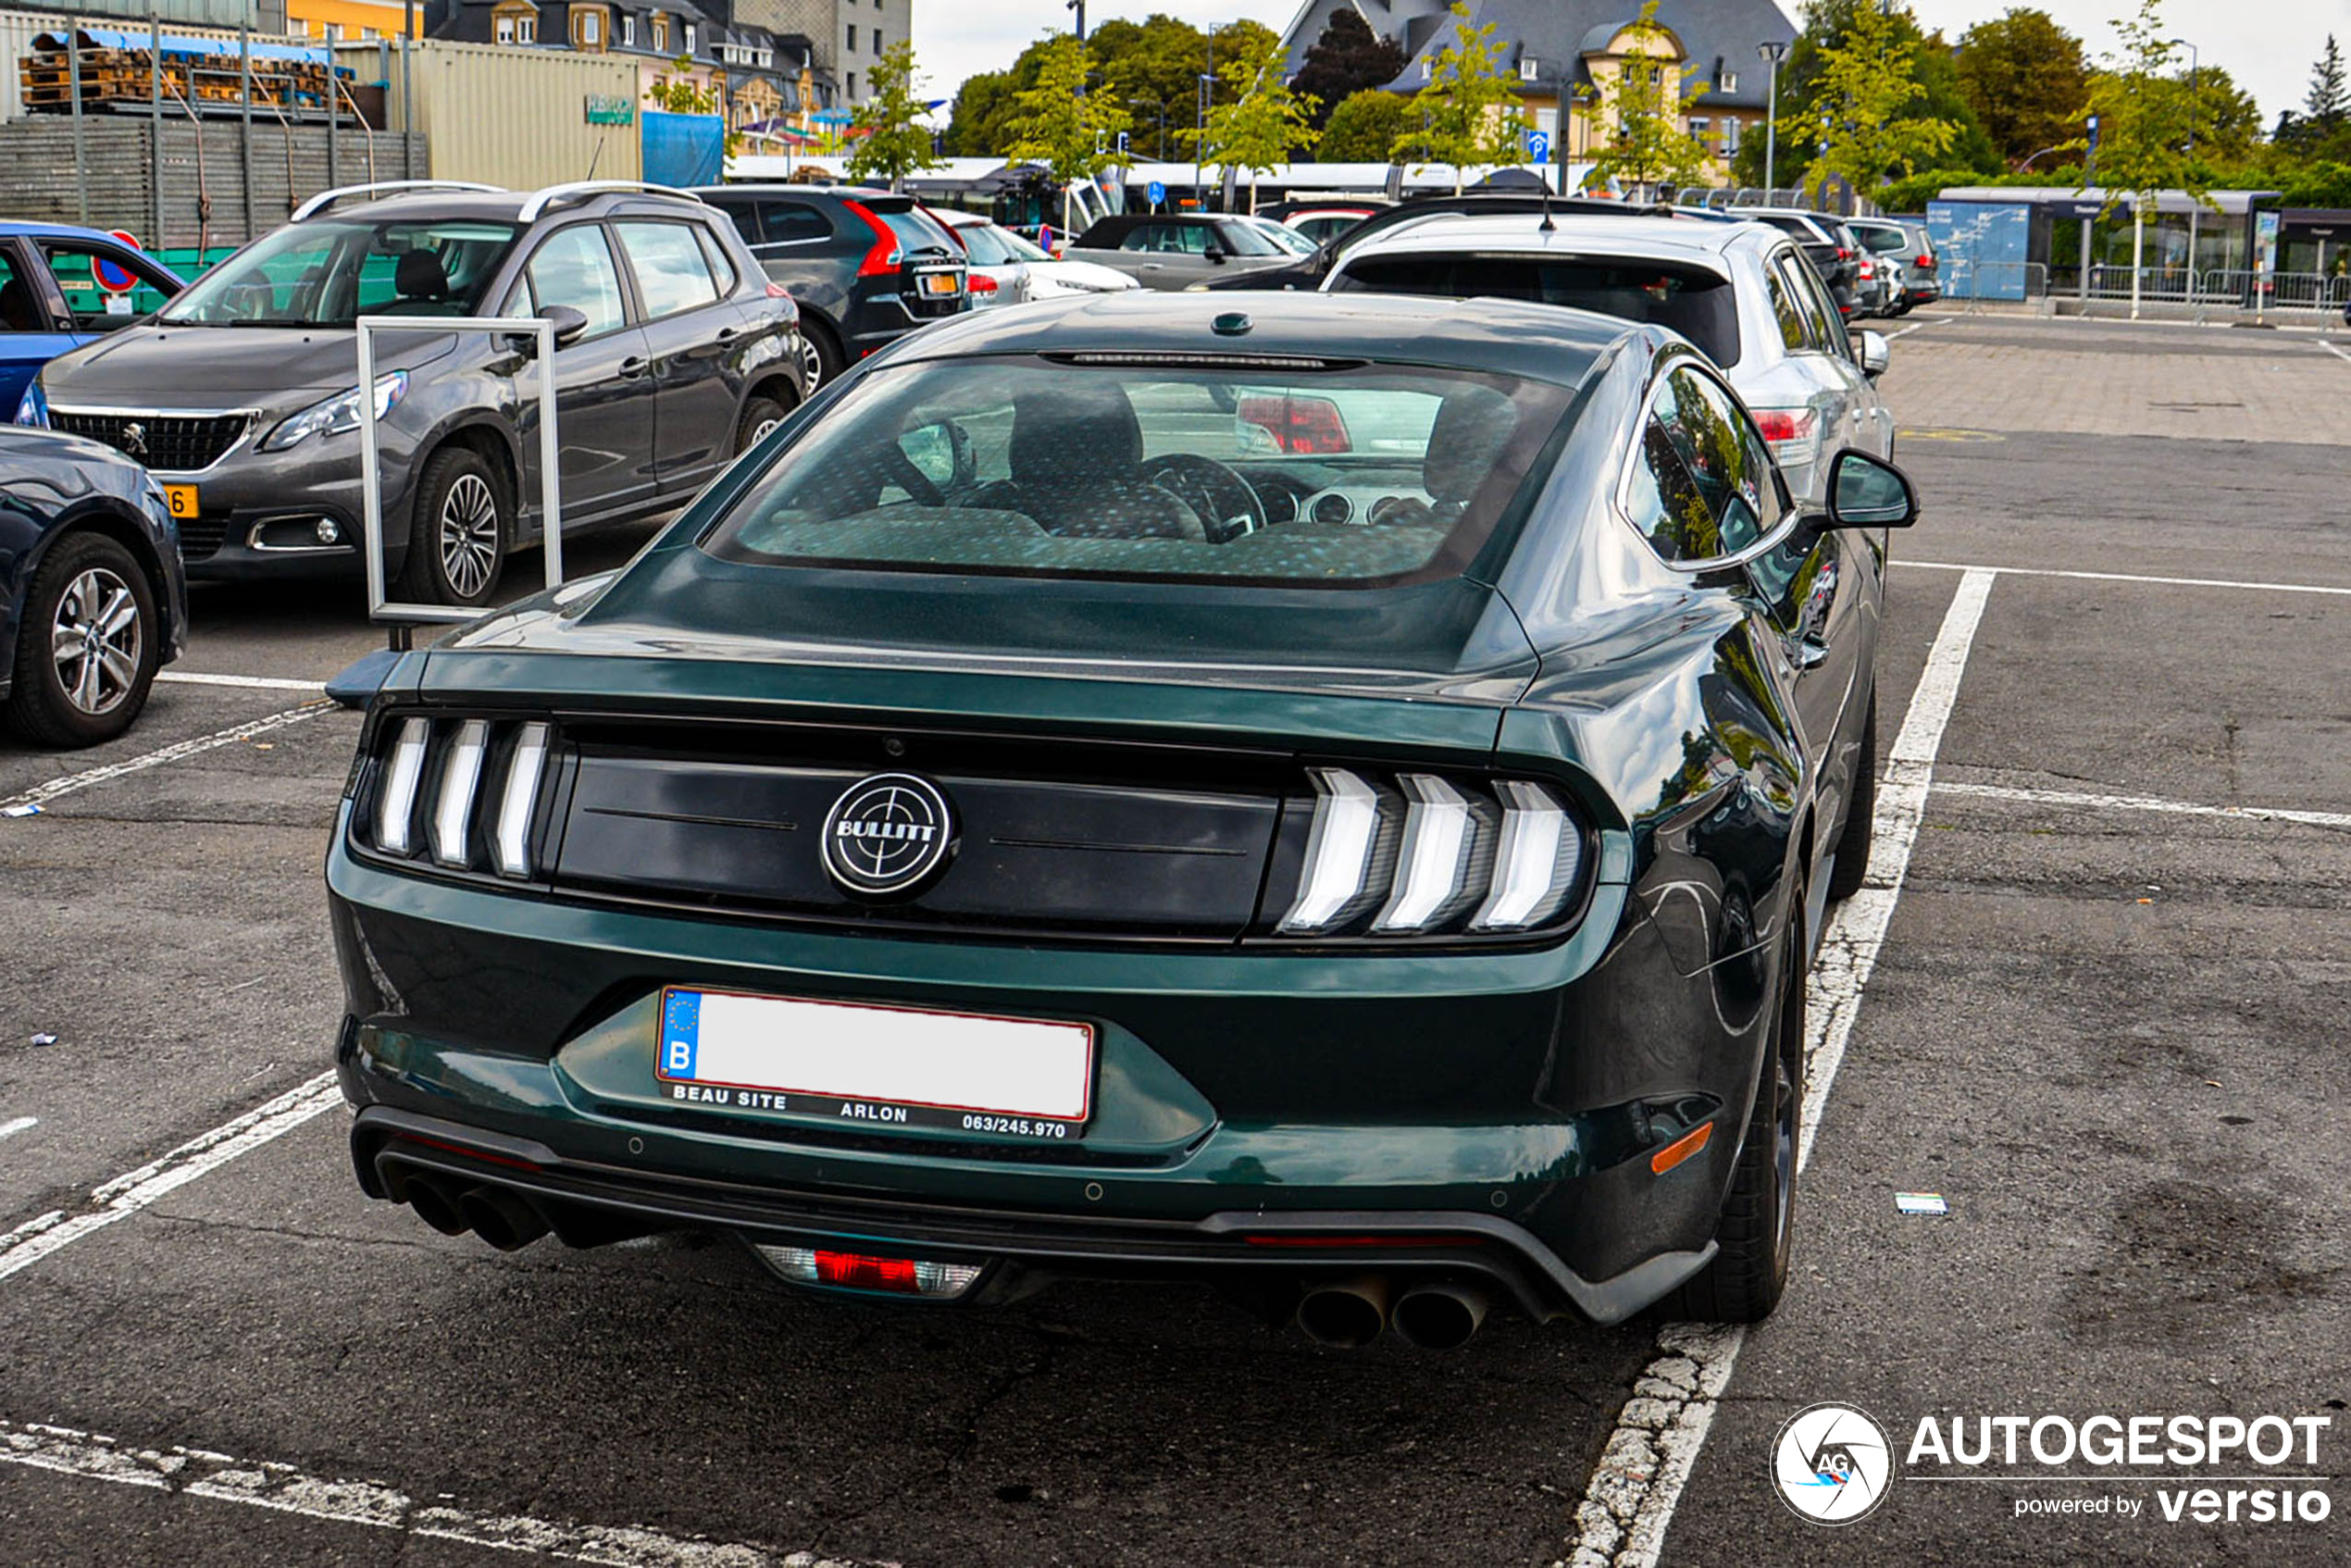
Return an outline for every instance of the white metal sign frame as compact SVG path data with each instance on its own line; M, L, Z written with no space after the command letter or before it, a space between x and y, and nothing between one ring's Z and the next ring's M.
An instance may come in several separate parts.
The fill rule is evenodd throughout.
M388 599L378 423L373 389L377 380L375 337L376 332L479 332L529 336L536 341L540 420L541 490L545 586L552 590L564 582L556 405L554 323L542 317L431 317L363 316L356 319L365 562L370 619L398 624L469 623L486 613L484 609L396 602Z

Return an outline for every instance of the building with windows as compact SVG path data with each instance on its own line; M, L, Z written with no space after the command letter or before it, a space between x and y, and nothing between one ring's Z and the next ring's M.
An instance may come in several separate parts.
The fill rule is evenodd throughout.
M1530 126L1549 139L1554 160L1583 162L1605 148L1610 132L1602 115L1616 76L1628 68L1677 73L1686 85L1685 126L1708 147L1717 180L1727 177L1729 160L1748 136L1764 134L1769 73L1760 46L1792 44L1797 30L1773 0L1661 0L1656 19L1665 32L1662 48L1652 48L1635 30L1639 0L1471 0L1472 26L1496 25L1494 39L1517 79ZM1431 78L1437 55L1455 41L1456 27L1443 0L1307 0L1284 36L1294 70L1337 9L1352 6L1377 32L1402 46L1411 57L1390 90L1409 94Z

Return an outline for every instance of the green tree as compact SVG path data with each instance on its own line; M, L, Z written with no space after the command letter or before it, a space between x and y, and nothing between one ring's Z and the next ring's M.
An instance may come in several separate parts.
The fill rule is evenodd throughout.
M1806 22L1779 73L1778 168L1782 179L1815 160L1822 141L1820 80L1827 51L1843 44L1865 11L1883 12L1882 0L1810 0L1805 8ZM1949 151L1934 161L1985 176L1998 175L2007 166L1960 91L1953 48L1937 33L1923 33L1906 8L1894 10L1889 19L1895 38L1911 44L1916 80L1923 93L1897 117L1901 120L1943 120L1957 128ZM1733 161L1734 178L1742 184L1759 184L1763 173L1765 139L1748 136Z
M1889 178L1903 174L1950 148L1958 129L1947 120L1904 118L1924 93L1915 74L1915 44L1900 35L1892 12L1865 5L1856 11L1851 28L1837 44L1823 51L1821 73L1812 106L1822 120L1822 141L1803 177L1808 186L1830 175L1840 176L1866 196Z
M2100 217L2108 218L2126 203L2133 214L2133 317L2136 317L2146 216L2154 210L2158 192L2174 187L2205 200L2204 164L2186 149L2209 136L2198 137L2204 94L2191 94L2171 78L2175 46L2161 19L2159 0L2143 0L2136 17L2114 21L2121 47L2091 81L2090 108L2100 117L2096 168L2105 196Z
M1300 95L1318 98L1322 107L1310 117L1316 130L1324 129L1339 104L1359 92L1386 86L1402 73L1410 58L1399 44L1376 35L1361 13L1350 6L1337 9L1312 45L1306 52L1291 85Z
M1330 113L1314 155L1321 163L1388 162L1395 143L1407 131L1412 120L1406 99L1398 94L1375 89L1354 93Z
M1261 174L1287 161L1293 150L1312 143L1315 138L1310 117L1318 100L1298 95L1284 77L1285 51L1279 37L1271 37L1251 54L1230 60L1217 75L1230 92L1230 101L1209 108L1204 128L1183 131L1178 137L1193 144L1199 161ZM1251 211L1255 205L1255 184L1251 183Z
M1473 25L1469 6L1457 0L1449 7L1453 37L1432 59L1430 79L1410 100L1406 132L1393 143L1392 156L1398 160L1449 163L1454 170L1457 194L1462 188L1467 166L1517 161L1525 124L1513 79L1504 73L1503 49L1492 41L1498 24Z
M850 130L858 135L846 163L848 178L860 182L878 176L894 191L906 175L938 166L931 131L919 122L928 105L914 93L914 57L912 44L902 41L889 46L870 71L871 96L854 110Z
M1597 122L1607 140L1598 148L1587 180L1596 183L1613 178L1645 188L1661 183L1693 184L1704 181L1709 154L1701 142L1686 129L1685 106L1705 85L1678 63L1672 35L1656 20L1657 0L1646 0L1636 19L1626 30L1629 56L1615 73L1598 82Z
M1091 61L1087 44L1064 32L1046 41L1034 86L1016 93L1016 112L1006 127L1012 141L1004 155L1011 162L1032 161L1044 165L1064 192L1064 227L1067 221L1067 187L1130 160L1115 149L1115 135L1130 126L1128 113L1111 93L1087 91Z
M2329 32L2325 39L2324 52L2313 68L2311 83L2306 97L2305 117L2329 131L2344 123L2347 113L2351 113L2351 88L2346 87L2345 71L2335 36Z
M949 125L942 140L942 151L952 156L994 156L1010 142L1006 128L1017 111L1014 72L1006 70L972 75L961 84L952 103Z
M2021 6L1971 27L1959 39L1954 61L1959 88L2009 168L2019 168L2038 154L2059 149L2081 135L2081 117L2088 93L2088 69L2081 41L2039 8Z

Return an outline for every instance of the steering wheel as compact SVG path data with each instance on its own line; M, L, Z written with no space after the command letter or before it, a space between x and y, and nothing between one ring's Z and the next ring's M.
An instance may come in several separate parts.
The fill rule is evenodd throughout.
M1142 474L1176 493L1200 519L1210 542L1222 545L1269 526L1262 499L1244 477L1220 461L1195 454L1170 454L1145 461L1140 467Z
M893 441L884 447L883 465L890 479L896 481L914 502L927 507L943 507L948 504L944 492Z

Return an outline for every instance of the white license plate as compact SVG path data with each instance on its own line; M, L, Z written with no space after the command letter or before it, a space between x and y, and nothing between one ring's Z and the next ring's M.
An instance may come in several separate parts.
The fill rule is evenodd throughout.
M822 1114L848 1123L945 1126L1015 1136L1063 1137L1089 1115L1094 1030L1088 1025L670 988L664 991L657 1073L673 1101L715 1107Z

